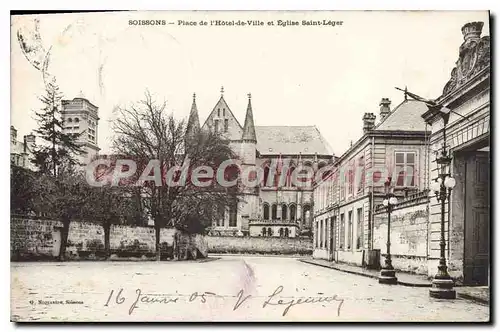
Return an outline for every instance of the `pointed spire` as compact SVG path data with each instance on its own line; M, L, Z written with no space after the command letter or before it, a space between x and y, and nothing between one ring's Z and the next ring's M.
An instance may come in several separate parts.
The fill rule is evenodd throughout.
M256 138L255 129L253 118L253 113L251 103L251 95L249 92L248 97L248 103L246 115L244 125L242 139L245 140L250 140L256 142Z
M224 86L221 86L221 97L223 97L224 93Z
M186 129L186 136L190 136L194 134L198 131L200 130L200 124L197 107L196 102L196 95L194 92L193 96L193 100L191 109Z

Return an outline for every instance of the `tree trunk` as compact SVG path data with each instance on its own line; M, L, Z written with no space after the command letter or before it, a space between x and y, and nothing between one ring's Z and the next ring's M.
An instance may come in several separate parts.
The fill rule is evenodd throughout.
M108 259L110 256L110 228L111 224L109 221L105 223L103 229L104 227L104 240L105 254Z
M156 260L159 261L161 260L161 255L160 238L160 232L161 228L159 226L155 225L155 232L156 250Z
M63 222L63 226L61 232L61 239L59 255L58 259L61 261L65 261L65 255L69 231L70 222L71 222L69 218L65 217L63 217L62 222Z

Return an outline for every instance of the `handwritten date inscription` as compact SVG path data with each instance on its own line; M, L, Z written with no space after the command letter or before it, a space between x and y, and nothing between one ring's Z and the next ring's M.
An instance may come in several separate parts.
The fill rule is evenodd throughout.
M135 294L131 300L127 299L124 295L124 290L120 289L117 291L111 290L104 306L108 307L112 305L123 305L127 307L129 315L132 315L139 305L160 304L167 304L174 305L183 302L204 304L214 298L220 298L232 301L232 310L236 311L245 303L258 298L244 293L244 290L240 290L235 296L227 296L221 295L211 292L202 292L204 293L195 292L188 295L177 294L171 295L144 294L141 289L136 289ZM337 316L339 316L344 300L335 295L329 296L297 297L287 297L280 295L283 291L283 286L278 286L271 295L265 296L261 306L262 308L275 307L283 307L282 316L286 316L292 307L299 305L310 304L326 304L335 302L337 305Z

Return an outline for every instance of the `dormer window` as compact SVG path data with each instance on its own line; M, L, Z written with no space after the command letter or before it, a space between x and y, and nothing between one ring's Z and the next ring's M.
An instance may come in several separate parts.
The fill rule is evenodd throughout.
M72 122L72 118L68 118L68 122L72 123L70 122Z
M79 118L75 118L74 120L75 122L79 122Z

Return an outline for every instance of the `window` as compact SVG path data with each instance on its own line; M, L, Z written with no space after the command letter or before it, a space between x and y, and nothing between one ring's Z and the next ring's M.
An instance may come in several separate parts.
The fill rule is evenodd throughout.
M278 205L274 204L272 206L271 216L272 220L276 220L277 218L277 206Z
M343 249L345 246L345 216L343 212L340 216L340 230L339 241L339 245L340 249Z
M217 115L219 118L220 116L220 108L218 108Z
M214 120L214 127L215 133L219 132L219 120L215 119L217 120Z
M279 236L282 237L284 236L284 232L283 228L280 228L279 231Z
M291 204L293 205L290 205L290 219L291 221L295 221L296 217L296 208L295 204Z
M227 115L226 114L225 112L225 108L223 108L223 116Z
M295 187L295 184L293 180L293 174L295 170L295 167L290 167L288 171L287 178L288 182L288 187Z
M263 186L266 187L268 186L269 171L269 167L267 165L264 169L264 182Z
M416 156L415 152L395 152L395 165L397 174L397 181L396 186L405 187L411 186L415 186L415 179L414 175L415 175Z
M229 208L229 227L236 227L237 225L237 202L236 198L234 198L232 203Z
M75 118L74 121L75 122L79 122L79 118Z
M289 236L289 230L290 229L286 228L285 227L284 236L288 238Z
M350 162L348 170L348 195L353 195L354 191L354 169L353 164L354 163Z
M265 227L263 227L261 232L262 234L262 236L266 236L267 232Z
M216 226L224 226L225 213L225 209L226 210L224 206L220 206L218 212L218 217L216 221Z
M347 249L351 249L352 248L353 234L353 228L352 215L352 211L349 211L348 214L348 238Z
M273 232L271 228L269 226L267 230L268 236L272 236L273 234Z
M224 119L224 132L228 132L228 119Z
M286 204L282 204L282 215L281 219L283 220L287 220L287 206Z
M358 191L362 191L364 189L365 181L365 169L364 156L361 156L358 161L359 172L360 176L360 180L358 188Z
M358 207L357 212L357 232L356 249L360 249L363 248L364 244L364 226L363 209Z
M264 220L269 220L269 206L266 202L263 207L263 210Z
M320 220L319 231L319 247L322 248L323 246L323 220Z
M72 118L68 118L68 122L72 123L70 122L72 122Z

